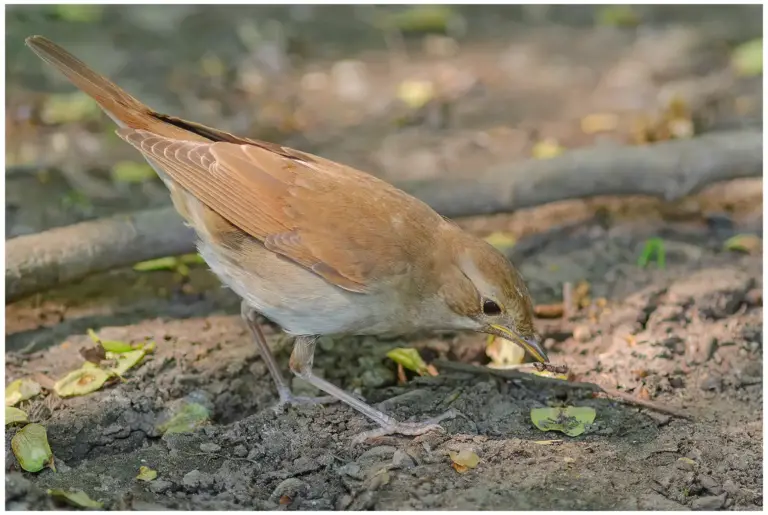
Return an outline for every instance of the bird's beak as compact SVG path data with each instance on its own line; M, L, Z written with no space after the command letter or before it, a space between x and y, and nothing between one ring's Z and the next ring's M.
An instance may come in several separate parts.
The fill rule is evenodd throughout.
M527 339L522 337L510 330L500 325L493 324L490 326L496 335L516 343L521 346L533 357L538 361L542 363L548 363L549 360L545 351L538 341L534 338Z

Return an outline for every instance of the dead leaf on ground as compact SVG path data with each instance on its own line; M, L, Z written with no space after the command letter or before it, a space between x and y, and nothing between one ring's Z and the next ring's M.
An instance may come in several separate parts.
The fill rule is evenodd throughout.
M564 313L564 303L556 303L554 304L539 304L535 306L534 310L535 316L539 318L552 319L559 318L563 317Z
M588 407L574 407L570 406L562 408L533 408L530 413L531 420L537 428L543 431L559 431L569 436L575 437L583 434L586 430L586 425L593 423L596 415L594 408Z
M428 375L437 376L437 370L433 367L428 366L421 357L417 349L411 348L395 348L387 353L387 357L388 357L405 368L415 372L421 376Z
M11 447L14 455L22 468L29 472L38 472L47 466L55 471L55 467L53 462L54 458L47 437L47 433L45 427L39 424L33 423L27 425L18 431L13 437L11 443Z
M762 239L756 235L748 234L739 234L728 239L724 244L725 250L732 251L742 252L754 255L762 251Z
M532 157L538 159L547 159L556 157L562 154L565 149L553 138L546 138L535 143L531 151Z
M28 416L26 412L18 408L7 406L5 408L5 426L17 423L28 423Z
M504 232L496 231L484 238L486 242L487 242L499 250L503 252L513 248L516 243L516 238L513 234Z
M586 134L595 134L601 132L609 132L614 130L618 127L619 119L617 115L612 113L595 113L586 116L581 119L581 130Z
M55 383L54 388L55 393L61 397L81 396L91 393L100 389L114 374L103 370L95 366L87 366L94 365L87 361L83 368L71 372Z
M138 475L136 477L137 480L146 481L151 481L157 478L157 471L150 468L146 466L140 466Z
M12 382L6 387L5 394L5 402L6 406L13 406L21 402L29 399L41 393L41 386L36 382L28 378L22 378Z
M487 364L491 368L502 369L512 367L516 367L521 364L524 360L526 352L521 346L509 340L490 335L487 338L486 355L491 359L491 363Z
M50 489L46 492L53 497L66 502L71 505L79 508L94 509L99 509L103 508L103 503L98 501L93 500L82 490L76 490Z
M464 473L471 469L475 468L478 464L480 460L479 456L475 452L470 449L464 448L457 452L453 451L448 452L452 461L452 465L455 470L460 473Z

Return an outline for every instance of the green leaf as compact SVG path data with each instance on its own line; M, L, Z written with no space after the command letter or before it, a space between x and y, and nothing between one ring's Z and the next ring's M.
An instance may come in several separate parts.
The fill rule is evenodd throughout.
M153 179L157 176L153 168L147 164L133 161L122 161L115 164L112 169L111 174L113 181L124 183L143 183Z
M103 6L95 4L61 4L52 6L52 7L60 19L71 22L77 22L86 23L95 22L101 19L103 11Z
M587 424L593 424L596 414L595 410L590 407L567 407L565 408L533 408L530 413L531 420L537 428L543 431L559 431L569 436L578 436L585 432Z
M136 477L137 480L146 481L151 481L157 478L157 471L145 466L140 466L139 473Z
M724 244L725 250L743 252L750 254L758 254L762 248L762 242L761 238L755 235L747 234L739 234L728 239Z
M609 5L598 8L596 14L596 20L598 24L603 26L626 27L632 27L637 26L640 22L640 17L630 5Z
M5 409L5 426L10 425L16 423L24 423L28 422L28 418L27 413L20 409L14 407L6 406Z
M47 96L44 101L41 111L40 116L43 122L47 124L61 124L72 123L99 118L101 111L96 102L84 93L79 92L64 94L52 94Z
M452 7L440 5L415 5L406 7L398 12L390 15L386 18L385 25L388 27L392 27L404 32L448 32L450 26L458 15Z
M763 60L763 42L762 38L757 38L742 44L734 49L731 60L732 64L738 75L745 77L750 77L757 76L762 74Z
M36 382L27 378L23 378L14 381L7 386L5 392L5 402L6 406L13 406L22 401L27 400L41 393L41 386Z
M487 242L499 250L504 251L512 248L516 243L516 238L512 234L503 232L494 232L485 238L486 243Z
M105 351L109 352L118 353L129 352L135 349L133 346L127 342L110 340L104 340L98 337L92 329L88 329L87 333L91 340L102 346Z
M115 365L107 370L120 376L124 375L128 370L140 363L147 352L143 349L140 349L122 353L109 353L107 356L108 359L113 359L117 361Z
M56 382L54 386L54 391L61 397L81 396L91 393L100 389L114 374L110 373L99 368L95 366L85 366L68 374L63 378ZM89 363L87 365L94 365Z
M177 257L171 256L141 262L134 265L133 269L137 271L143 271L175 270L177 266Z
M421 375L428 373L428 367L416 349L412 348L395 348L387 353L387 357L406 368L415 372Z
M104 503L92 500L83 490L74 490L66 491L62 489L50 489L46 492L53 497L66 502L76 507L90 509L88 508L99 509L103 508L103 504Z
M638 266L642 268L646 267L655 256L658 269L665 269L665 248L663 240L660 238L651 238L646 241L643 250L638 260Z
M199 427L207 423L210 415L208 409L199 403L190 402L184 404L170 419L165 422L158 425L158 430L162 433L189 433L193 432Z
M46 429L42 425L33 423L27 425L18 431L12 439L11 444L12 450L20 465L23 469L29 472L38 472L48 465L55 471L53 463L53 454L48 442Z

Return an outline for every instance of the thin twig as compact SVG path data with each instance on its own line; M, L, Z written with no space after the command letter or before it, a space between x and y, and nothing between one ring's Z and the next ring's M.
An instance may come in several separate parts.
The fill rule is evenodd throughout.
M524 381L554 387L589 391L610 397L625 403L642 407L684 419L691 420L690 416L671 408L660 405L651 401L641 400L626 393L611 389L606 389L594 383L569 381L526 373L515 370L503 370L442 360L435 360L434 363L438 368L476 374L485 374L517 381Z

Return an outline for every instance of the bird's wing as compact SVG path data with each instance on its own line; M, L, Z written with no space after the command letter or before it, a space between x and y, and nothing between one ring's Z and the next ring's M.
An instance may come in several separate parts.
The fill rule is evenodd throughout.
M325 159L276 145L258 145L244 143L184 141L165 137L144 130L121 128L117 133L164 170L177 184L197 198L210 209L244 232L262 242L265 247L311 270L333 284L353 292L369 292L381 282L405 274L433 251L434 231L443 219L425 204L390 185L369 175Z

